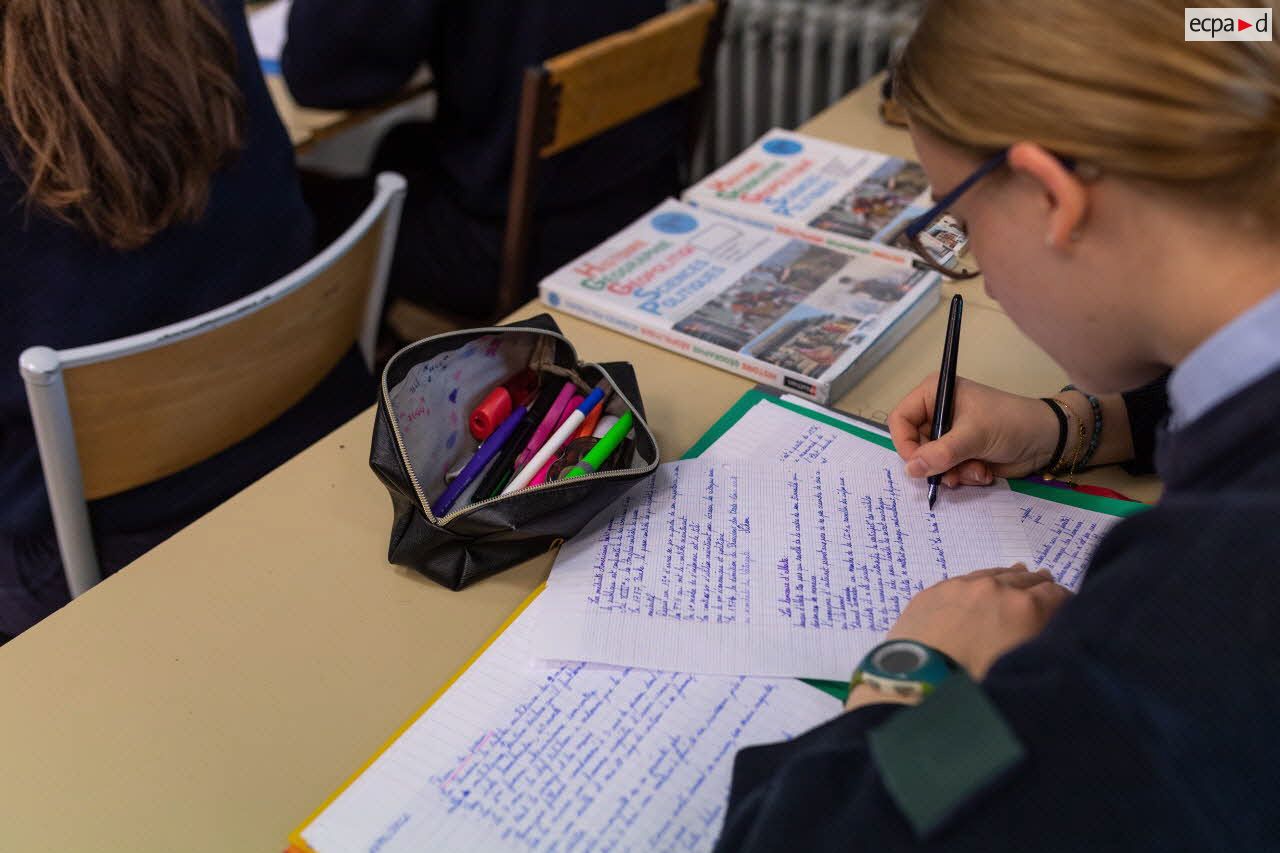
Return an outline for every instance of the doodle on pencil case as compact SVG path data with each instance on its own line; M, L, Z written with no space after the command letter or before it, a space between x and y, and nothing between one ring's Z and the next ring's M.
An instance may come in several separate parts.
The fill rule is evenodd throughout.
M528 365L535 345L534 336L514 335L486 335L470 341L457 349L440 353L410 369L402 380L388 388L388 402L396 417L408 457L420 472L444 482L444 478L474 447L466 422L474 409L491 389Z

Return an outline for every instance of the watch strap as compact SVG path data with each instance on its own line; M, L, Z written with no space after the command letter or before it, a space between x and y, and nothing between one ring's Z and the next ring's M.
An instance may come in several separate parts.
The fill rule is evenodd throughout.
M924 839L938 830L965 805L979 797L1025 760L1026 750L986 693L961 670L935 687L926 702L902 710L868 733L870 750L886 789L918 837Z

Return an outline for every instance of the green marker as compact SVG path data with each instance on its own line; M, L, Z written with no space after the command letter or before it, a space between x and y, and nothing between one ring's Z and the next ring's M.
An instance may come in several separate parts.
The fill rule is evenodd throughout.
M634 419L630 411L622 415L614 425L592 448L583 458L580 463L572 468L561 477L562 480L570 479L596 472L605 462L632 429Z

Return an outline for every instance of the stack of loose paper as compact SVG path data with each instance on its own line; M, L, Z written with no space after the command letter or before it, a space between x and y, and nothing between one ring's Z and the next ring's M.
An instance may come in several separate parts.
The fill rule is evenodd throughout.
M1049 568L1068 586L1078 586L1088 554L1115 518L1011 491L1006 485L948 490L930 511L924 481L905 478L897 454L835 420L763 397L697 459L662 466L655 478L639 484L562 549L543 596L547 603L534 647L539 657L692 672L847 680L859 658L882 639L914 593L950 576L1021 561Z

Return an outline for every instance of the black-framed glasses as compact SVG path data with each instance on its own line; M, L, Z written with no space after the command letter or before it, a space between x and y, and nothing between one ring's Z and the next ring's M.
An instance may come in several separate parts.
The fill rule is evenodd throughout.
M950 278L958 280L970 279L980 274L976 261L969 249L969 241L962 222L949 211L950 206L977 182L1007 162L1009 150L1006 148L984 161L963 181L937 201L935 205L911 221L900 233L908 247L918 255L924 264Z

